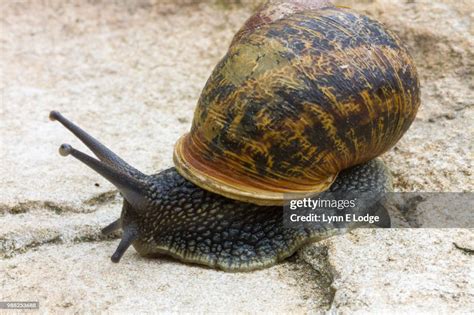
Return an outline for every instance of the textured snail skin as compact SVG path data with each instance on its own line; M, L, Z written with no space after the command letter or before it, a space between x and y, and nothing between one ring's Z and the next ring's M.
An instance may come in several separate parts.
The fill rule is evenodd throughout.
M248 271L270 266L293 254L297 249L309 242L323 239L342 232L328 224L318 228L311 226L305 228L287 227L283 224L283 206L261 206L229 199L202 189L182 177L173 167L150 177L147 181L147 195L150 203L147 209L135 210L128 202L124 201L121 224L137 226L138 236L133 245L142 256L154 256L158 254L167 254L182 261L199 264L228 271ZM322 200L329 194L352 196L366 193L374 197L384 192L391 191L391 178L384 164L380 160L376 159L365 164L343 171L328 191L319 196Z

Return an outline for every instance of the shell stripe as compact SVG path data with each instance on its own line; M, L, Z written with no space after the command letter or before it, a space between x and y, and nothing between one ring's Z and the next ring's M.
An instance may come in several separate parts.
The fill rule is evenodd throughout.
M219 62L205 86L196 108L191 132L179 141L174 152L177 170L196 184L225 195L224 189L233 191L232 198L257 202L253 199L280 198L283 193L307 193L325 190L341 170L369 160L388 150L397 142L413 121L419 104L419 86L415 67L411 58L396 36L377 22L344 9L326 8L317 10L294 13L269 23L260 24L257 29L237 33L225 57Z

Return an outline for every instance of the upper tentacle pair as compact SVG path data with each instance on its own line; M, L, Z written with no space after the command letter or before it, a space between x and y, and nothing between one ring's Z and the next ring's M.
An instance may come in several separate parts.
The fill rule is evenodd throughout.
M132 205L134 209L142 209L146 208L148 201L144 194L147 176L130 165L92 136L69 120L57 111L51 111L49 116L52 121L57 120L65 127L75 135L96 155L99 160L84 153L74 148L68 144L62 144L59 149L60 154L63 156L71 155L97 172L118 188L118 189L127 201ZM113 262L118 262L127 249L138 236L135 224L123 225L120 218L110 224L102 230L102 234L109 234L123 227L123 232L122 239L116 251L111 258Z

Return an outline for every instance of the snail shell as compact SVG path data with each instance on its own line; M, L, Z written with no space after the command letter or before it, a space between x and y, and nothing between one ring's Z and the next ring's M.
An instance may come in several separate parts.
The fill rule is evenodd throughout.
M204 88L197 105L190 132L181 137L175 145L174 158L175 166L180 174L200 187L233 199L264 205L278 205L283 203L286 194L301 196L326 190L333 182L341 170L370 160L389 150L402 136L414 120L420 101L419 83L413 60L396 35L374 20L346 9L332 6L323 1L299 1L288 3L267 4L257 11L234 37L227 53L214 69Z

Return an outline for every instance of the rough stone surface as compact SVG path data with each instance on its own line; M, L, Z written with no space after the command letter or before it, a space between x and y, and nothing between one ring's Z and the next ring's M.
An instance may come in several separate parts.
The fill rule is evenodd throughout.
M118 312L200 312L221 311L247 313L253 312L304 313L329 309L342 313L385 311L392 313L442 312L474 313L473 266L474 237L471 229L426 229L360 230L309 246L287 262L262 271L232 274L184 264L168 259L143 259L130 249L120 264L111 264L109 258L118 243L117 234L107 238L100 235L99 229L119 216L121 199L112 185L73 159L60 157L56 150L63 141L83 149L79 142L58 124L48 121L49 110L57 109L90 132L143 172L149 173L172 166L172 146L180 135L189 129L195 103L213 67L225 52L233 34L249 15L258 1L112 1L50 1L39 3L20 1L4 2L0 15L1 70L0 145L0 300L39 300L42 310L77 312L103 311ZM383 157L393 171L397 191L473 191L472 173L474 36L472 6L469 0L455 1L350 0L337 2L380 20L399 34L415 58L422 81L422 106L415 122L403 139ZM421 226L432 219L426 206L416 217Z
M314 254L325 248L328 253L328 261L334 280L331 286L334 292L331 309L343 314L362 313L431 313L445 314L450 313L474 313L474 288L473 284L474 268L472 252L474 245L474 237L471 230L463 229L409 229L375 230L364 229L353 232L342 237L333 238L307 247L298 254L311 265L320 265L320 256ZM457 247L466 246L471 249L471 254Z
M166 259L146 259L131 251L120 264L112 264L108 258L116 246L116 241L107 242L54 245L46 246L0 262L2 277L0 281L2 289L1 296L3 301L24 300L40 301L42 308L83 313L98 310L111 312L130 313L182 312L186 313L205 312L221 310L245 312L281 312L288 313L294 310L301 312L319 306L310 297L315 294L316 289L311 282L311 268L289 263L277 267L251 273L236 274L220 272L210 269L186 265ZM307 281L307 285L302 286L299 282L303 280Z

